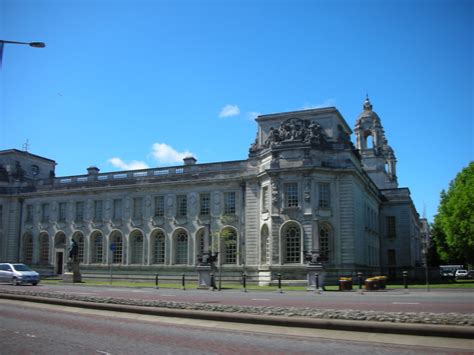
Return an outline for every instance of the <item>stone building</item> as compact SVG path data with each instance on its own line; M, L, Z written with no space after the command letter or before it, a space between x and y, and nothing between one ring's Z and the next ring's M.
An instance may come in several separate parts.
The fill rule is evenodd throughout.
M380 120L367 97L355 126L355 146L350 139L352 130L335 107L262 115L257 118L258 133L246 160L200 164L192 157L185 158L182 166L102 173L95 167L90 167L84 175L55 177L55 161L14 149L0 151L0 260L22 262L59 274L63 272L72 238L78 242L82 270L85 275L107 271L111 263L118 272L131 274L152 273L175 275L195 271L199 256L206 248L203 241L210 240L209 248L220 252L218 263L227 274L246 272L262 283L268 283L278 272L288 279L304 279L306 271L306 255L312 251L317 253L329 275L349 275L359 271L369 274L394 274L403 269L414 270L420 263L420 220L407 188L398 188L394 150L388 145Z

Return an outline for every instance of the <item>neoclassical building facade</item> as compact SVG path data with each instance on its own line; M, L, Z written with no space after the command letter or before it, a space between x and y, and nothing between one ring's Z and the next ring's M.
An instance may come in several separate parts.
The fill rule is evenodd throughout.
M337 109L333 107L264 115L257 117L258 131L246 160L200 164L192 157L185 158L182 166L101 173L97 167L90 167L84 175L55 177L55 161L16 149L0 151L0 261L19 261L56 274L63 274L72 238L78 243L81 269L85 274L106 271L111 266L123 273L134 274L156 272L170 275L195 271L199 257L207 248L219 252L218 263L226 274L245 272L263 282L274 279L279 272L287 279L305 279L306 254L317 249L328 275L345 275L357 272L395 274L401 270L414 269L421 264L420 222L408 188L398 188L395 153L388 144L380 119L367 98L353 132ZM349 138L355 133L355 145Z

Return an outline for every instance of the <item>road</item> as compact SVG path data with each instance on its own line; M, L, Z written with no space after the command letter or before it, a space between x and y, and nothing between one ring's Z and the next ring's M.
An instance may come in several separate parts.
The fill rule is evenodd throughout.
M62 285L14 286L6 284L0 284L0 288L20 290L54 292L107 297L130 298L148 300L158 300L182 302L205 303L248 306L307 307L321 309L334 309L338 310L349 309L400 312L467 313L474 313L474 289L440 290L433 290L429 293L425 290L409 290L407 294L403 289L390 290L386 292L365 292L360 295L357 291L351 292L323 292L319 295L312 292L297 292L293 291L283 293L256 291L246 293L238 290L215 291L199 290L158 289L148 288L134 288L78 285Z
M339 331L295 329L291 328L178 319L90 310L7 300L0 300L0 354L189 354L326 354L330 353L343 354L424 354L471 353L473 341L467 340L367 333L343 332Z

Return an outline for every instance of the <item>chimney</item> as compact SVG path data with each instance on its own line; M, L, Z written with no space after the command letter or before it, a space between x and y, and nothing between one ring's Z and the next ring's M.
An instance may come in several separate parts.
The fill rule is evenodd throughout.
M183 159L184 163L184 165L188 166L189 165L195 165L197 161L193 156L188 156Z

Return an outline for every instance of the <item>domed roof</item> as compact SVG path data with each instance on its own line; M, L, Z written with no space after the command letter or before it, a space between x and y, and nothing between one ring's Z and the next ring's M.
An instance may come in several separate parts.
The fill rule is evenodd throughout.
M363 104L363 110L359 115L357 118L356 123L356 128L364 123L368 121L370 124L379 127L381 127L380 119L376 112L372 111L373 106L370 101L368 95L366 95L366 98Z

